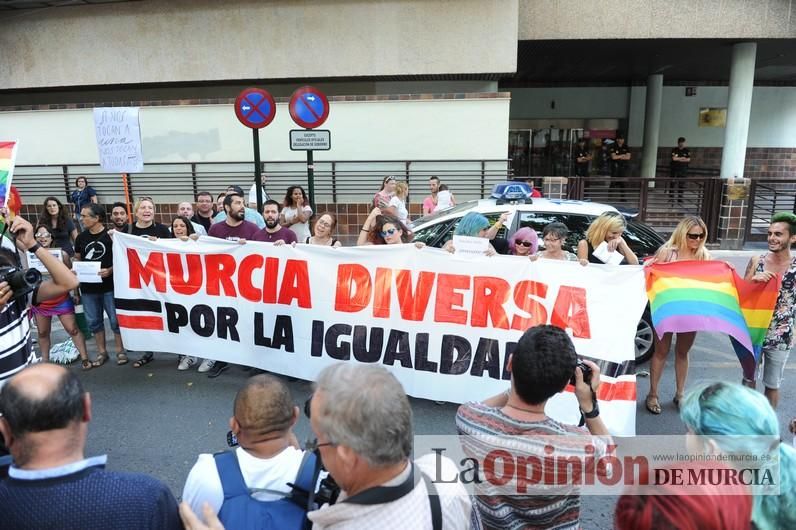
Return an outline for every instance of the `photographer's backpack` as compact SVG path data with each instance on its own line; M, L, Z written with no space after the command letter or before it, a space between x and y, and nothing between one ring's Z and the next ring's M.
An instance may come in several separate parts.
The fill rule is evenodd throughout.
M218 515L227 530L238 530L255 529L260 530L273 529L298 530L311 528L311 523L306 516L307 512L316 508L314 501L314 492L320 472L320 460L314 452L305 452L294 483L289 483L292 492L286 493L263 489L250 489L245 485L235 450L215 454L214 457L224 493L224 501ZM284 497L271 501L256 500L252 495L261 492L273 493Z

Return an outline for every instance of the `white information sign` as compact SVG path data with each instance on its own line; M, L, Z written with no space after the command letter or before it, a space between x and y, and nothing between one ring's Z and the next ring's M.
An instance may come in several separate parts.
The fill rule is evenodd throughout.
M329 130L290 130L290 150L330 150L331 146L331 136Z
M139 108L129 107L113 107L111 108L94 108L94 114L95 132L101 167L107 172L130 173L141 172L143 168L143 158L139 120Z

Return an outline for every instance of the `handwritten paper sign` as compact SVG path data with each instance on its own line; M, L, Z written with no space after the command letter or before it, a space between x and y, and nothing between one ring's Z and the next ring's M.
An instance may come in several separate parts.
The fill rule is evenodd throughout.
M108 172L128 173L141 172L143 168L143 159L139 121L139 108L114 107L112 108L94 108L94 117L96 137L101 167Z
M454 235L453 238L453 244L456 256L483 256L488 249L489 245L489 240L485 238L468 236Z

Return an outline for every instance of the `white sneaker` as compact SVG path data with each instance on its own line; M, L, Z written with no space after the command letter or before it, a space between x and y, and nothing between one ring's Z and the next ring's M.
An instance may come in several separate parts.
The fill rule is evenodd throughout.
M198 372L203 373L207 372L212 369L215 363L215 361L210 359L206 359L201 362L201 363L198 369Z
M183 371L190 369L193 365L197 363L197 358L193 356L184 356L180 362L178 366L178 370Z

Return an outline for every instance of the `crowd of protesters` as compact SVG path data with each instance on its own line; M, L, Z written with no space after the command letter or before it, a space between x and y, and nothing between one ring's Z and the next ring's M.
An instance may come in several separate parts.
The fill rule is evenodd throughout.
M454 463L438 455L413 455L412 407L396 377L378 366L341 363L323 369L306 410L316 440L302 448L292 431L301 414L280 378L259 371L237 392L230 421L230 440L238 447L224 456L201 454L187 477L180 507L165 485L150 477L104 471L106 457L84 458L92 402L75 373L48 363L0 374L0 432L15 462L0 487L3 524L11 528L255 528L261 512L249 509L253 498L270 502L293 493L307 466L321 459L327 472L312 481L333 479L341 490L337 503L304 506L313 528L580 528L579 488L558 487L537 496L508 495L486 483L476 485L472 498L460 483L434 482L441 468L457 473ZM113 203L109 217L83 176L71 200L78 208L80 233L59 199L47 197L35 230L22 218L15 220L20 248L34 252L53 274L31 300L43 361L49 358L51 318L57 315L78 349L83 370L102 366L109 358L105 342L105 315L114 334L117 365L129 362L118 327L113 294L113 236L116 231L153 239L170 238L188 242L204 235L244 244L249 241L340 247L333 212L315 213L302 186L289 186L281 204L264 194L262 211L251 207L251 193L230 185L214 202L210 191L197 194L195 202L180 202L177 214L164 225L155 220L157 206L151 197L137 197L129 219L125 203ZM751 389L758 374L743 374L744 385L716 381L686 389L689 355L696 333L666 334L655 344L645 408L660 415L659 384L671 346L675 342L675 386L673 399L685 428L715 454L767 453L776 455L778 495L734 484L730 492L707 485L697 495L668 485L657 496L630 489L615 504L616 528L759 529L796 528L796 450L783 442L754 447L759 437L780 438L776 408L788 354L796 341L796 259L789 250L796 241L796 215L787 213L773 216L768 234L770 252L751 258L744 277L762 283L779 274L784 278L758 367L765 387L765 397ZM593 436L595 453L604 454L608 432L599 411L600 366L588 360L579 360L570 336L555 326L536 326L523 333L505 367L512 379L507 390L460 406L454 420L466 455L483 461L485 437L518 436L526 440L522 450L543 458L548 449L543 436ZM623 265L640 263L624 239L625 219L615 212L597 216L577 245L577 255L563 249L570 233L566 224L550 222L540 234L528 226L500 239L506 215L491 224L485 216L471 211L458 222L453 235L486 239L486 256L505 254L537 260L579 261L584 267L605 263L599 249L616 254ZM385 177L358 235L357 245L403 245L414 241L407 209L408 185L390 176ZM713 259L705 247L707 228L699 217L686 217L648 264ZM571 385L583 427L564 424L546 415L545 404ZM456 205L455 196L434 176L428 181L431 193L423 202L424 216ZM99 262L100 283L80 283L64 276L71 260ZM76 302L81 300L99 352L92 362L74 315ZM217 378L229 364L182 354L177 367L184 371L199 363L199 370ZM7 284L0 282L0 305L12 307ZM155 353L147 351L131 365L138 368L152 362ZM46 251L56 248L62 251L59 261ZM443 248L456 253L452 238Z

